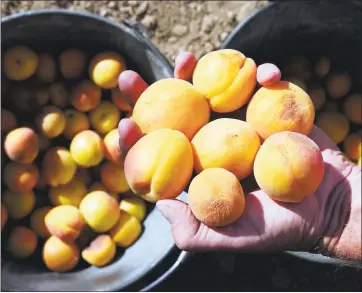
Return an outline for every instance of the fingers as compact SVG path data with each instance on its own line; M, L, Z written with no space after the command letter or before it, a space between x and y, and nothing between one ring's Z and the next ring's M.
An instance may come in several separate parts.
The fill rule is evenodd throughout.
M275 65L270 63L265 63L257 67L257 80L260 85L265 86L269 86L275 83L280 81L281 77L281 72L279 68Z
M182 79L187 81L191 81L194 70L197 64L197 60L193 53L187 52L182 52L180 53L179 53L175 60L175 65L174 74L175 78Z
M118 79L119 88L127 100L129 104L134 105L140 96L146 89L148 86L147 84L142 78L139 74L131 70L126 70L121 73Z
M125 118L120 121L118 125L119 137L119 143L122 150L125 154L129 151L129 150L142 136L142 132L139 127L132 119L128 118Z

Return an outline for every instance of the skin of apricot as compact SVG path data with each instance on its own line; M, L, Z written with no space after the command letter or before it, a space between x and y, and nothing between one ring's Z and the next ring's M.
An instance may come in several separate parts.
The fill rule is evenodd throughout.
M361 166L362 158L362 157L360 157L357 164L359 166Z
M14 114L10 111L6 109L2 108L1 109L1 132L3 133L7 133L13 130L17 127L17 120Z
M356 132L349 135L348 135L344 141L344 150L348 157L354 161L358 161L362 154L362 148L361 133Z
M345 101L343 105L343 110L344 114L348 120L352 122L357 124L361 124L362 122L362 115L361 111L362 105L362 95L360 94L353 94L349 96L348 96Z
M132 191L137 195L150 202L155 202L161 199L174 199L184 190L191 177L193 169L193 153L191 145L186 136L179 131L168 129L161 129L152 132L138 140L128 153L125 160L124 169L127 181Z
M30 218L30 226L33 231L40 237L43 238L47 238L51 236L51 235L48 229L45 224L45 217L52 208L53 207L43 207L36 209L32 214Z
M212 227L216 227L225 226L234 222L242 215L245 207L245 199L243 189L237 177L233 173L221 168L210 168L203 171L192 180L188 192L188 201L190 208L197 219L206 225Z
M345 73L333 73L328 77L327 84L327 90L331 98L336 99L342 98L344 96L348 93L351 87L351 79L348 73L344 72Z
M50 201L54 206L63 205L71 205L79 208L80 203L87 193L87 188L84 182L78 179L73 178L70 182L64 185L60 185L55 187L51 187L49 191L49 197Z
M84 130L76 135L72 140L70 146L70 150L72 157L77 164L82 167L92 167L96 166L103 160L104 156L104 144L102 139L96 132L89 130Z
M74 177L81 181L87 186L92 182L92 178L89 169L83 168L77 168L77 171Z
M198 62L193 74L193 85L209 100L211 109L215 112L222 113L232 112L240 108L248 102L256 86L256 72L257 68L255 62L251 59L244 56L241 52L230 49L224 49L211 52L203 56Z
M84 72L86 65L87 60L85 52L79 49L71 48L73 49L68 49L62 52L59 57L59 64L60 70L63 76L67 79L74 79L80 77L83 72Z
M100 134L105 134L117 127L118 124L121 117L119 111L116 106L112 103L108 101L102 101L97 107L92 110L89 115L89 119L93 129Z
M260 145L260 139L257 133L252 129L250 125L243 121L237 119L225 118L221 118L210 122L200 129L191 142L193 148L194 158L194 168L197 174L208 168L223 168L233 173L239 180L245 178L251 174L255 157Z
M86 223L81 212L75 207L71 205L60 205L53 208L46 214L45 219L45 224L47 228L51 235L55 236L64 241L73 241L78 238L81 232L85 228Z
M121 213L120 217L116 224L111 230L109 234L114 242L119 246L125 248L130 246L137 240L140 235L142 231L142 227L140 221L135 217L127 213Z
M66 272L71 270L78 264L79 258L79 250L77 246L73 243L63 241L55 236L51 236L45 243L43 247L42 257L46 267L52 271L59 272Z
M89 67L89 75L94 83L100 87L106 89L110 89L114 88L118 86L118 78L121 72L126 71L126 65L125 61L121 55L115 52L101 52L94 56L91 61Z
M34 188L38 181L39 177L39 171L36 165L32 164L22 164L11 162L5 166L4 171L4 180L8 187L18 192L26 192L30 191Z
M102 165L101 170L101 179L106 188L112 192L119 193L123 193L129 191L130 189L126 179L124 170L123 166L114 164L115 163L110 162L106 162Z
M73 109L69 109L64 112L66 119L66 125L63 133L64 135L67 139L71 139L77 134L85 130L89 130L90 126L90 123L88 118L87 115L79 111Z
M261 87L253 96L247 108L246 120L260 136L264 140L272 134L283 131L291 131L307 135L309 135L313 125L315 114L313 103L308 94L299 87L287 81L281 81L273 85L265 87Z
M8 211L9 217L16 220L24 218L31 213L35 205L35 195L32 191L24 192L17 192L10 189L6 189L2 194L2 199Z
M18 226L13 229L11 233L7 242L7 248L10 253L15 257L20 259L28 257L34 253L38 244L38 240L36 235L31 229L22 226Z
M95 231L100 233L105 232L111 229L116 223L120 216L120 212L117 200L115 199L107 193L102 191L93 191L85 196L82 201L79 208L85 219L88 225Z
M191 84L183 80L172 78L167 78L155 82L145 90L137 101L134 107L132 118L140 128L144 135L156 130L166 128L180 131L185 134L187 138L191 140L198 130L208 122L210 117L210 109L207 101L203 95L199 93L197 89Z
M112 239L109 235L99 235L96 239L91 242L89 246L82 251L82 258L88 263L94 266L101 267L106 265L110 263L114 259L116 252L116 245Z
M88 192L89 193L95 191L103 191L107 193L117 200L118 202L119 198L119 195L117 193L113 192L112 192L106 188L106 187L103 183L99 182L95 182L89 187Z
M71 94L71 103L76 110L83 112L87 112L93 109L100 103L101 97L101 88L96 85L92 82L88 80L83 80L74 87Z
M132 111L132 108L126 100L123 95L120 91L119 88L115 88L111 90L111 98L113 102L117 107L120 111L121 110L125 112L129 112Z
M39 139L37 134L31 128L25 127L20 127L22 128L17 128L8 133L5 139L4 144L4 148L5 152L10 159L16 162L25 164L32 163L37 156L39 151Z
M307 196L312 195L318 187L322 180L324 175L324 164L321 152L317 144L306 136L295 132L284 131L272 135L264 141L257 154L254 164L254 176L260 188L266 192L272 199L284 202L299 203Z
M35 72L35 76L36 76L38 80L44 83L49 83L54 82L54 81L57 77L57 67L56 62L53 56L47 53L43 53L39 55L39 62Z
M316 124L319 127L337 144L341 143L347 136L349 131L349 123L347 119L341 114L337 112L322 112L317 119Z
M319 85L314 85L308 92L308 93L314 105L315 110L320 110L324 105L326 101L326 95L325 91L323 87Z
M124 155L120 147L119 140L120 136L119 135L118 129L112 129L104 138L105 154L107 159L113 163L117 164L118 165L123 165L124 163Z
M65 116L62 111L58 108L54 106L48 106L43 108L36 118L36 124L42 135L49 138L54 138L62 134L65 128L66 123L66 119Z
M7 209L3 203L1 201L1 232L6 224L8 217L8 213Z
M135 197L131 197L129 198L125 198L121 200L119 206L120 210L125 212L135 217L141 222L142 222L145 217L146 213L146 205L144 201L140 198Z
M64 82L58 82L49 86L49 93L52 104L60 108L64 108L68 106L69 102L69 95L68 90Z
M25 46L17 46L6 49L3 55L3 71L5 76L11 80L21 81L30 78L35 72L39 63L39 59L36 53L31 49Z

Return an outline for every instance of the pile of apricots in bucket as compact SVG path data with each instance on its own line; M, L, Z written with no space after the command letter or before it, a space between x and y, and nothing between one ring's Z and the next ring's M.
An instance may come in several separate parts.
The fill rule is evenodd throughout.
M15 102L21 95L13 95L12 104L23 112L35 114L21 127L11 109L2 109L2 118L6 112L7 119L2 121L6 162L3 179L7 189L3 192L2 215L2 228L6 222L7 213L12 221L29 217L29 226L12 226L7 247L14 257L27 257L35 251L39 238L47 239L42 247L43 261L50 270L64 272L74 268L81 256L89 265L104 266L114 259L116 247L128 247L138 239L141 229L141 222L145 215L145 201L151 204L163 199L176 199L183 190L188 192L188 203L196 218L209 227L221 227L231 224L241 217L245 209L245 180L252 177L260 187L275 201L297 204L313 194L323 180L324 164L321 151L316 143L308 137L315 122L337 143L344 141L344 151L351 160L357 161L361 155L361 140L359 134L350 133L349 124L361 125L361 119L354 107L361 104L361 95L356 93L344 99L343 113L326 109L317 118L316 109L322 109L327 96L323 87L303 88L303 82L307 83L306 70L298 60L284 71L292 81L282 80L270 86L258 87L256 77L257 66L254 61L238 51L228 49L214 51L203 56L197 64L191 82L173 78L162 79L150 85L140 96L132 109L117 88L117 79L120 72L126 68L125 61L118 53L104 52L92 57L87 67L85 55L76 50L66 50L56 60L49 55L36 55L30 48L9 48L3 55L4 75L19 84L14 90L21 90L23 96L29 95L29 90L20 86L22 80L32 79L41 84L28 99L29 103ZM129 117L137 124L143 135L124 156L119 147L116 127L122 115ZM322 60L313 73L328 78L327 89L333 100L349 95L349 90L341 90L345 81L344 76L330 74ZM34 207L38 199L37 190L47 190L49 206ZM80 242L84 243L83 237L91 240L90 245L83 248ZM55 82L58 67L62 82ZM347 123L346 130L338 124L341 119ZM111 91L109 101L101 93ZM88 74L87 79L83 76L86 67Z

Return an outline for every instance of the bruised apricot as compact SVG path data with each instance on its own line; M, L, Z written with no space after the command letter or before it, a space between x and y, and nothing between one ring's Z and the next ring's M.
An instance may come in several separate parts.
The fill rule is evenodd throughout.
M344 114L348 120L352 122L357 124L361 124L362 122L362 110L361 112L362 106L362 95L357 93L358 94L353 94L347 97L343 105L343 110Z
M52 271L59 272L64 272L72 270L79 262L79 250L77 246L73 243L63 241L55 236L51 236L45 243L43 247L42 257L45 264L48 269Z
M127 192L130 189L126 179L124 169L122 165L117 165L111 162L106 162L102 165L101 170L101 177L102 181L106 188L112 192L119 193Z
M351 79L349 73L345 72L341 73L333 73L328 77L327 84L327 89L330 97L334 99L338 99L341 98L346 95L349 91L351 87Z
M133 192L150 202L155 202L161 199L174 199L183 191L191 178L193 167L193 154L191 145L186 136L179 131L168 129L161 129L152 132L138 140L135 145L131 148L126 157L124 167L125 175L128 183Z
M112 102L116 105L118 109L123 111L128 112L132 111L132 107L130 105L126 100L124 96L119 89L120 88L115 88L111 90L111 96Z
M84 228L86 224L82 215L80 211L75 207L71 205L60 205L53 208L46 214L45 219L45 224L49 232L53 235L64 241L73 241L78 238L81 232Z
M201 92L209 101L211 109L215 112L224 113L232 112L240 108L248 102L253 92L256 85L256 74L257 68L255 62L250 58L246 58L245 55L238 51L230 49L224 49L211 52L203 56L198 62L193 74L193 83L197 90Z
M3 230L4 226L5 226L8 219L8 213L7 209L3 203L1 201L1 230Z
M344 146L344 150L347 155L351 160L356 161L361 157L362 153L362 148L361 133L357 132L350 134L345 138L343 146Z
M17 125L17 120L14 114L10 111L6 109L2 108L1 109L1 132L3 133L7 133L15 129Z
M34 253L38 244L38 240L36 234L30 229L26 227L22 226L16 226L12 231L7 242L7 248L14 258L24 258L28 257Z
M306 92L305 92L299 87L287 81L280 81L278 83L260 88L253 96L247 108L246 120L261 137L264 140L272 134L283 131L291 131L307 135L309 135L312 128L315 116L315 111L312 101Z
M11 162L5 166L4 171L4 180L8 187L15 191L22 192L26 192L30 191L34 188L38 181L39 177L39 171L36 165L32 164L22 164Z
M116 251L116 245L113 241L109 235L100 235L90 243L89 247L85 248L82 252L82 258L88 263L94 266L101 267L106 265L110 263L113 259L115 255Z
M207 101L203 95L199 93L197 89L191 84L185 81L173 78L167 78L155 82L144 91L137 101L134 107L132 118L140 128L143 133L147 134L155 130L166 128L180 131L185 134L188 139L192 139L196 132L209 121L210 113L210 109Z
M16 220L24 218L30 214L33 209L35 205L35 195L32 191L24 192L17 192L10 189L6 189L2 194L2 199L8 211L9 217Z
M273 199L283 202L297 203L302 201L305 197L313 194L322 181L324 174L324 164L321 152L317 144L305 135L293 132L283 131L272 135L266 139L258 151L254 164L254 176L260 188Z
M40 237L43 238L47 238L51 236L51 235L48 229L45 224L45 217L47 214L51 209L51 207L42 207L37 209L32 213L32 214L30 218L30 226L35 233Z
M120 147L119 141L120 137L118 130L119 129L112 129L104 138L105 154L107 159L113 163L120 165L124 165L124 155Z
M43 53L39 55L39 62L35 72L35 76L36 76L38 80L44 83L48 83L52 82L56 79L57 75L57 69L56 62L53 56L48 53Z
M80 203L87 193L87 188L84 182L78 179L73 178L69 183L50 188L49 193L49 198L51 202L54 206L63 205L71 205L79 208Z
M347 119L341 114L337 112L322 112L319 116L316 121L316 125L322 129L333 141L337 144L341 143L346 137L348 135L349 129L349 124Z
M260 139L257 133L252 129L250 125L243 121L229 118L221 118L210 122L203 127L199 131L194 137L191 142L194 154L194 167L197 174L205 169L210 168L223 168L233 173L239 180L245 178L251 174L255 157L260 145Z
M66 119L62 111L58 108L54 106L49 106L42 108L40 112L36 118L36 124L41 133L46 137L50 138L54 138L62 134L65 128L66 123Z
M123 198L120 202L119 206L120 210L125 212L135 217L141 222L145 218L146 212L146 205L144 201L140 198L134 197L131 197L127 198Z
M74 108L79 111L83 112L87 112L91 110L97 106L100 102L101 98L101 89L95 84L88 80L83 80L74 87L71 94L71 103Z
M133 244L139 237L142 231L142 227L140 221L135 217L127 213L121 213L119 219L113 227L110 232L112 239L118 246L126 248Z
M80 77L84 70L85 70L86 64L86 54L82 50L74 48L72 48L64 51L60 54L59 59L59 64L60 70L63 76L67 79L74 79Z

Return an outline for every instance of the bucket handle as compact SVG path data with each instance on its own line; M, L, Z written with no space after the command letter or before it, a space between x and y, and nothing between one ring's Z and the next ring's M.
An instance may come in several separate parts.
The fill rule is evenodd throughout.
M150 39L154 36L153 35L142 23L138 21L134 21L126 19L121 22L126 26L136 31L145 37L149 39Z

